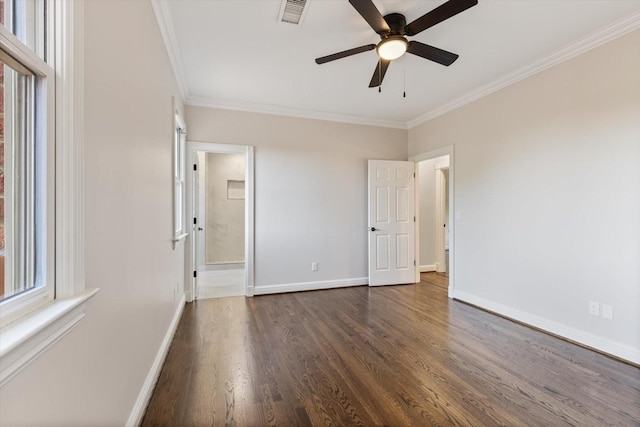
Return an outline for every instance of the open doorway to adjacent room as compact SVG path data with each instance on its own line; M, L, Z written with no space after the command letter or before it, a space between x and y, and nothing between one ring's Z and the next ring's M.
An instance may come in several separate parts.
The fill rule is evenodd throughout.
M191 204L193 215L193 226L191 244L192 252L191 263L193 267L193 299L199 299L246 295L250 295L252 287L253 219L253 188L252 151L251 147L217 144L191 143L191 159L193 163L193 174L191 194Z
M452 174L453 166L452 162L453 152L452 147L445 148L425 153L411 158L416 164L416 252L419 275L415 280L431 284L435 283L448 287L451 298L453 290L453 244L452 203L453 197Z

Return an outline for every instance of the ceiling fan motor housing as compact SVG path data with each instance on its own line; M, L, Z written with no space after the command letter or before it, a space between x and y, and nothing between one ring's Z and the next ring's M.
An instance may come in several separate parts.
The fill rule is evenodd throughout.
M399 13L390 13L392 14L385 15L384 18L391 31L387 32L379 33L382 39L386 38L390 36L398 35L402 36L406 34L405 33L406 20L405 16Z

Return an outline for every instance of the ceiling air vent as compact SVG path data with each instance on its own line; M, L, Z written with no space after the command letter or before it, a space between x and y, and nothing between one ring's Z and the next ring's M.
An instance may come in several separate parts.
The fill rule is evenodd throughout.
M303 19L305 10L309 0L283 0L279 16L279 21L299 25Z

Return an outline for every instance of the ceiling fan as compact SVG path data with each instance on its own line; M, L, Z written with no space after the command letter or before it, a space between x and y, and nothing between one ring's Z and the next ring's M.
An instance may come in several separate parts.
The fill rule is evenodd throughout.
M371 44L336 53L315 59L316 64L322 64L364 52L376 49L379 60L369 85L370 88L380 86L391 61L400 57L406 52L410 53L446 66L450 65L457 59L458 55L414 40L408 41L406 36L413 36L443 21L452 17L477 4L478 0L450 0L411 22L407 25L404 15L397 13L388 14L383 17L371 0L349 0L349 2L379 36L382 40L377 44Z

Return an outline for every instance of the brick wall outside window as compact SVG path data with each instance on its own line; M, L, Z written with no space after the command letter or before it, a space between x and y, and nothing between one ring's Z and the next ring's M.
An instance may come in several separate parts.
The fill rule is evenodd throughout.
M3 298L5 287L5 257L4 253L5 245L4 220L4 151L4 68L3 64L0 64L0 298ZM0 0L0 24L4 24L4 0Z

